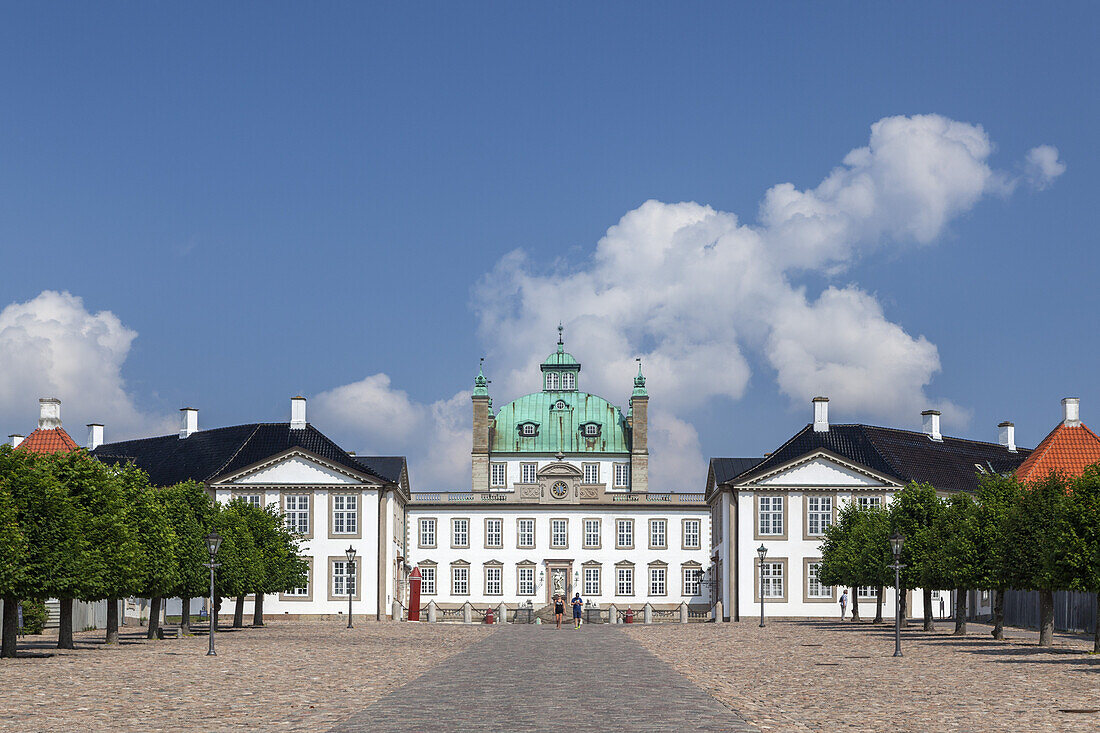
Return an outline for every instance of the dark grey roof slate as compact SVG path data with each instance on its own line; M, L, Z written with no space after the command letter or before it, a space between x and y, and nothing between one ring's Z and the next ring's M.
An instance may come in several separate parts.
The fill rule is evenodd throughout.
M392 483L399 483L402 473L406 466L406 458L402 456L391 456L381 457L356 455L352 457L370 472Z
M1013 470L1031 453L1030 449L1021 448L1012 454L1002 445L944 436L941 442L932 441L925 433L858 424L830 425L828 431L815 432L811 423L796 434L782 446L751 470L735 478L745 480L798 459L802 456L824 449L903 483L912 481L926 482L941 490L977 490L980 473L976 463L985 470L1000 473Z
M182 439L176 434L100 445L92 454L104 462L131 461L148 473L154 486L167 486L187 480L209 481L226 474L235 472L293 448L300 448L351 470L388 480L351 456L313 426L291 430L289 423L257 423L200 431Z
M711 467L717 484L725 483L750 470L763 461L764 457L716 457L710 459Z

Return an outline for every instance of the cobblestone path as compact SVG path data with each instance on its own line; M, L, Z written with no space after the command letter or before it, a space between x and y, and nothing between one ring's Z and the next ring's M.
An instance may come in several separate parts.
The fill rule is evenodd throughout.
M365 731L509 731L614 730L647 732L666 731L758 731L617 628L604 625L561 628L522 625L504 627L370 705L334 730L346 733Z

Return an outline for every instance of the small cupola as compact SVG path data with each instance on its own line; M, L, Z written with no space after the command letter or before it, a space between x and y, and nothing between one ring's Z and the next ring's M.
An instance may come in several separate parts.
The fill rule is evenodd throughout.
M556 352L548 356L539 367L543 373L544 391L549 392L569 392L577 390L578 377L581 365L572 355L564 351L564 346L562 334L564 328L560 323L558 327L559 337Z

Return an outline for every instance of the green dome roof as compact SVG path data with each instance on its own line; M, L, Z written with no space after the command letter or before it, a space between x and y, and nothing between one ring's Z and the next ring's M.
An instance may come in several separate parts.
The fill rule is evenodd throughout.
M542 363L542 367L580 366L580 364L572 354L562 351L558 351L549 355Z
M497 414L491 450L495 452L568 453L630 453L625 420L619 408L600 397L582 392L548 392L544 391L523 396L503 406ZM582 427L592 422L599 426L599 435L586 437ZM533 423L537 434L533 436L522 436L520 429L525 423ZM559 402L564 403L564 408L557 407Z

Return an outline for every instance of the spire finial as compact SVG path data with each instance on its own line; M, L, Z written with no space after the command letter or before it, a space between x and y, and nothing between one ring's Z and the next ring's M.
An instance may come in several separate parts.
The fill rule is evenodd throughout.
M483 370L484 357L479 358L479 373L475 380L473 395L477 396L488 396L488 380L484 377Z
M634 380L634 389L632 395L636 397L648 396L645 386L646 380L642 371L642 361L640 357L636 357L636 361L638 362L638 373Z
M561 321L559 321L559 325L557 329L559 334L558 343L558 351L559 353L563 352L563 326Z

